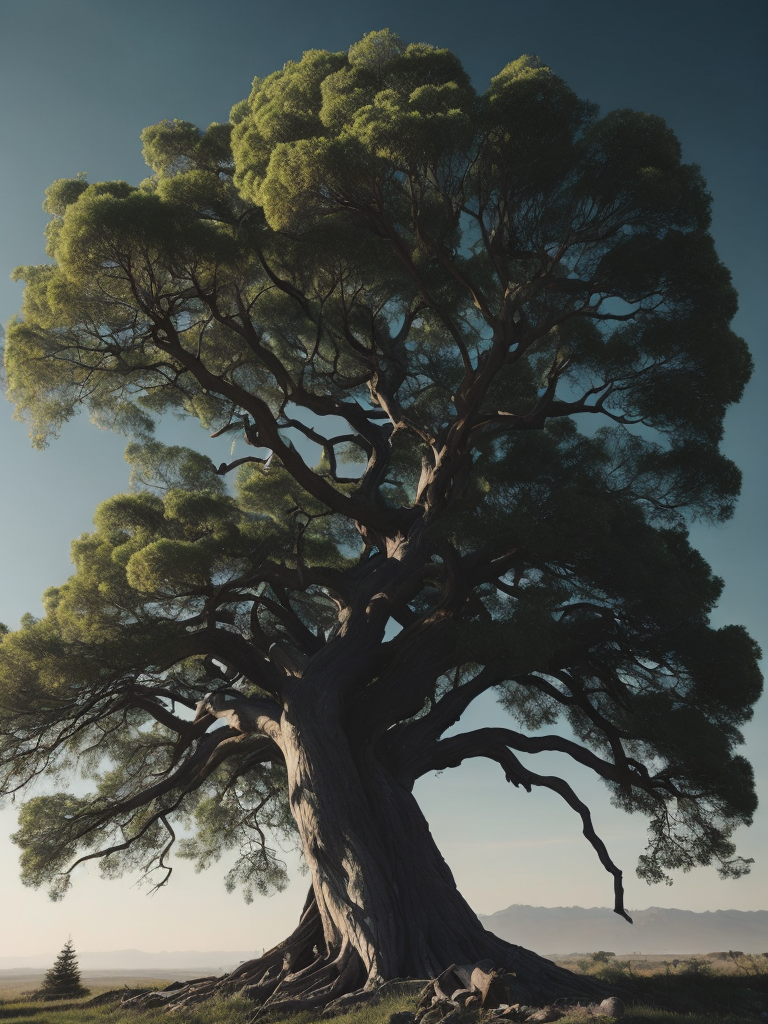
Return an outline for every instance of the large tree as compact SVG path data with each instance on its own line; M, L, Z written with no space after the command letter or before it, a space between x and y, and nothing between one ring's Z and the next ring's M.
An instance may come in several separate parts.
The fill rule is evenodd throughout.
M518 756L557 750L603 779L616 805L649 816L651 838L637 870L649 880L713 861L725 877L747 871L729 836L756 808L750 766L734 750L760 688L755 645L738 625L714 630L707 620L722 586L687 540L686 521L727 519L739 488L739 472L718 450L726 408L739 398L751 368L745 345L729 328L736 297L708 233L710 200L698 168L682 163L678 140L660 118L623 109L602 116L539 61L523 57L504 68L479 97L453 54L377 31L342 53L311 51L255 85L225 124L160 123L142 136L152 176L140 184L57 180L47 192L49 264L19 270L27 284L22 315L10 328L5 356L11 395L40 445L84 404L98 422L132 434L133 491L102 504L92 532L74 543L75 575L45 595L45 613L0 644L2 784L6 793L77 769L95 780L91 795L51 791L24 804L18 834L25 881L63 892L74 864L100 857L107 875L138 867L166 877L171 846L205 868L229 847L239 853L227 883L262 893L284 885L284 868L272 849L274 833L296 837L311 874L311 890L301 923L285 943L238 973L256 997L317 1003L399 976L431 976L449 964L488 959L514 968L532 993L568 990L561 971L486 932L459 893L411 791L418 778L474 757L490 758L517 787L543 786L560 795L613 879L616 912L623 914L621 874L592 827L589 811L565 779L535 772ZM151 438L152 417L171 411L199 420L214 436L252 446L217 466L190 448L168 448ZM491 689L513 719L507 727L454 729L470 703Z

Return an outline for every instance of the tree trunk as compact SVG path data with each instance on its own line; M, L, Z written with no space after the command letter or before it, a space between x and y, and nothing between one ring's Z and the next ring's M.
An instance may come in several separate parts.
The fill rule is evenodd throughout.
M250 996L286 1010L327 1003L349 992L373 992L384 982L398 978L434 978L452 964L472 964L485 959L518 975L520 1001L540 1002L564 995L595 994L590 984L519 946L511 945L486 930L459 892L413 794L396 779L368 745L353 746L344 730L341 715L328 694L330 687L313 687L308 680L284 713L282 724L282 744L288 771L289 797L313 884L299 927L288 940L224 980L228 991L245 988ZM324 694L319 702L312 699L313 693Z
M414 797L394 779L370 749L352 749L337 717L327 706L304 716L291 707L284 719L283 731L292 811L297 822L321 919L326 950L354 952L367 986L396 977L431 977L452 962L467 963L487 955L487 934L458 891L452 875L435 844Z
M342 697L344 684L336 665L343 665L346 680L356 653L345 649L341 660L330 658L310 668L288 688L276 738L286 761L289 800L313 883L298 927L285 941L219 981L212 979L172 994L171 1003L195 1002L216 992L242 991L258 1002L283 1012L326 1004L348 995L365 998L391 979L432 979L449 967L487 961L516 974L516 1001L539 1004L561 996L596 995L596 985L486 931L459 891L413 795L377 753L375 740L365 738L350 724Z

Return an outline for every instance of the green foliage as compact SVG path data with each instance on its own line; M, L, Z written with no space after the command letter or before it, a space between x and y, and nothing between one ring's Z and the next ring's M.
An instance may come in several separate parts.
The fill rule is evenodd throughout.
M134 867L163 880L174 816L187 824L180 850L202 869L228 849L239 855L228 881L251 895L282 887L285 875L272 837L293 839L282 756L270 737L242 724L268 701L283 715L291 686L350 648L344 722L409 787L405 739L437 719L432 743L463 711L463 686L485 669L507 711L528 731L553 726L573 737L571 753L603 776L617 805L649 816L651 837L639 871L651 882L708 862L730 877L747 871L729 837L756 807L751 769L736 751L761 685L755 644L739 626L709 626L722 585L688 541L690 521L727 521L740 488L740 471L719 451L724 413L740 397L752 366L745 344L729 329L737 298L708 234L711 202L698 168L683 163L679 142L661 118L624 109L602 115L534 57L512 61L479 96L455 55L382 30L337 53L314 50L259 80L223 126L164 120L141 135L152 176L139 185L62 178L46 192L48 264L16 271L26 282L22 312L9 328L5 356L10 395L40 446L85 404L97 424L128 433L132 491L101 504L91 532L73 542L74 576L45 594L45 617L0 636L0 709L15 728L2 735L1 782L7 792L78 769L94 783L87 799L48 793L27 803L17 832L27 882L63 888L60 875L75 856L102 856L107 874ZM248 453L218 466L194 450L152 440L154 419L169 412L194 419L216 436L246 443ZM526 746L509 731L508 752Z
M71 937L65 944L51 969L46 973L43 985L38 994L41 999L52 1000L66 998L76 998L90 994L88 990L82 984L76 956Z

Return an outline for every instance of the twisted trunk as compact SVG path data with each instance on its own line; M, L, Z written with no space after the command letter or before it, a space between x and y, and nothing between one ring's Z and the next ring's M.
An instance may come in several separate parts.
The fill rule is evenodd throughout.
M594 995L595 986L519 946L513 945L486 931L459 891L410 789L413 780L400 778L377 735L386 735L386 722L394 704L402 721L404 706L423 706L423 688L448 643L437 615L437 626L409 637L396 661L385 658L382 643L389 591L420 567L416 546L401 545L395 556L369 564L355 581L354 605L340 632L295 675L289 670L281 685L281 710L275 702L272 719L259 720L252 700L247 718L236 701L214 710L236 728L266 730L281 750L287 770L288 796L313 884L298 927L285 941L219 981L208 979L193 989L172 994L171 1002L192 1002L218 991L242 991L263 1005L286 1011L374 995L385 982L403 978L434 979L449 966L488 961L517 975L516 998L525 1002L541 1002L561 996ZM386 693L386 713L381 715L382 692Z
M388 980L407 978L426 979L435 977L451 964L472 964L486 959L517 974L516 998L535 1003L561 996L594 995L594 986L520 946L513 945L486 931L459 891L413 795L377 756L374 745L349 742L339 704L328 695L335 688L307 677L281 718L281 743L288 771L289 797L313 883L299 925L290 937L259 958L247 963L202 993L243 991L256 1001L285 1012L325 1004L346 996L354 1000L374 994Z
M451 962L468 963L488 954L488 935L457 890L453 876L437 848L415 799L390 773L371 749L351 747L335 708L313 705L305 709L293 705L284 718L283 737L289 780L289 798L311 874L326 950L352 951L367 986L396 977L425 977L434 975Z

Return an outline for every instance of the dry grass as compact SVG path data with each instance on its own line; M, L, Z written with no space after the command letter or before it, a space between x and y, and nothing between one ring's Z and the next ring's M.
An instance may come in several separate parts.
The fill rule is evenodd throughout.
M583 970L618 988L627 1005L625 1024L756 1024L768 1015L768 958L733 956L632 957L609 957L606 962L595 961L590 956L558 958L559 962L573 970ZM169 1019L161 1008L143 1012L121 1010L119 1005L89 1007L86 1000L57 1003L40 1003L8 998L14 991L9 977L0 979L0 1024L163 1024ZM208 1002L173 1014L174 1024L244 1024L254 1012L254 1004L240 996ZM352 1024L388 1024L391 1014L415 1007L413 994L392 994L375 1005L365 1005L342 1020ZM132 974L128 980L125 973L109 975L102 971L97 982L92 975L83 977L94 993L127 986L134 987L159 987L167 980ZM326 1024L315 1011L284 1018L264 1016L264 1024ZM560 1024L585 1024L585 1018L563 1018ZM590 1024L615 1024L610 1018L590 1018ZM484 1024L482 1013L471 1024ZM24 984L28 984L33 975L25 974Z
M609 974L618 978L647 977L663 974L667 976L696 974L745 977L768 974L768 954L747 954L737 951L723 951L704 954L622 954L615 956L609 953L607 962L603 963L598 958L599 954L550 955L550 959L572 972L594 974L609 968Z
M187 971L100 971L81 971L82 982L90 991L92 996L116 989L153 987L162 988L176 980L188 980L199 976L199 972ZM13 970L2 970L0 974L0 1003L23 999L41 987L45 975L45 971Z
M595 954L584 957L558 958L558 962L572 970L596 976L618 990L628 1005L626 1024L751 1024L768 1019L768 957L730 951L705 955L651 956L631 955L614 957Z

